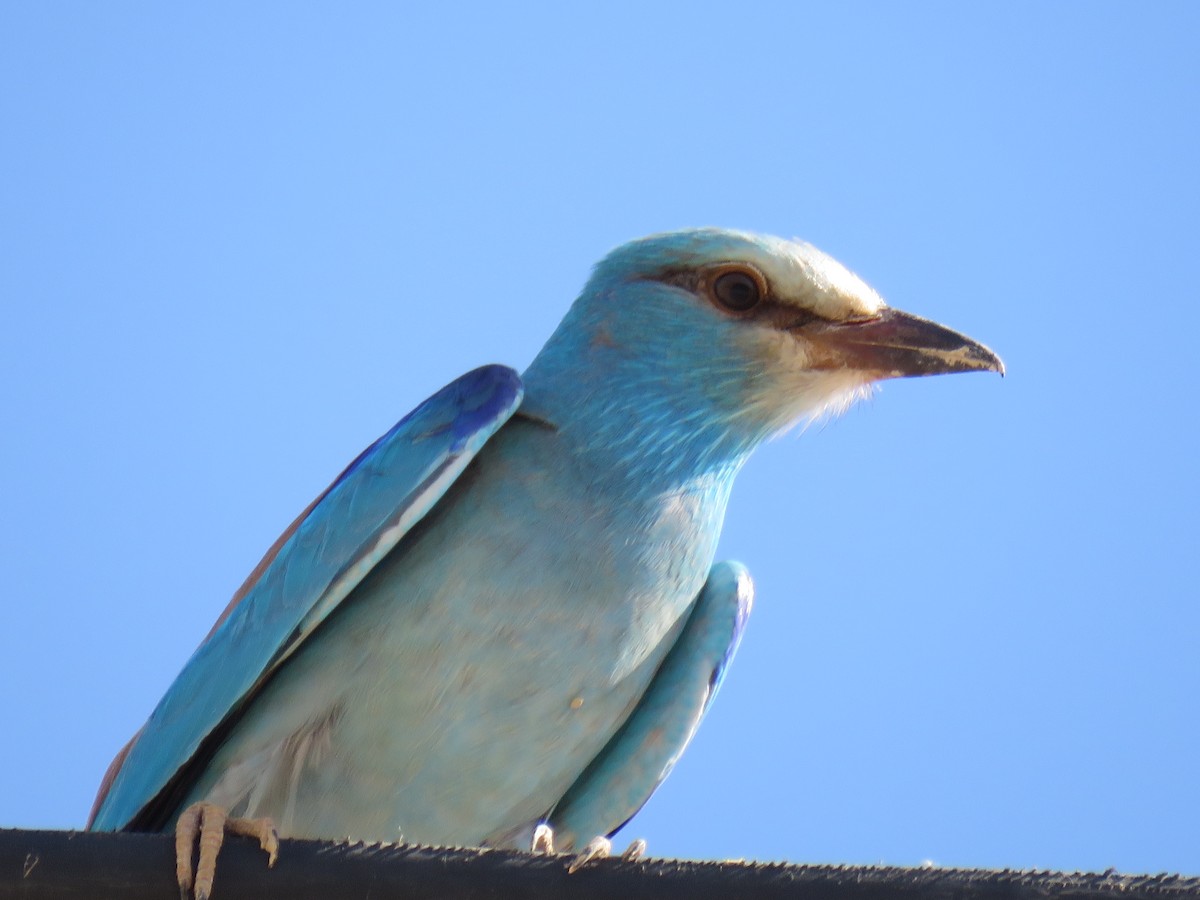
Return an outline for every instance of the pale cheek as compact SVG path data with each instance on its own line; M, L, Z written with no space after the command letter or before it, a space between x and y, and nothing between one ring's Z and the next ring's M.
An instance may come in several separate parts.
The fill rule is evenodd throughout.
M841 413L859 399L870 393L870 378L862 372L850 369L810 369L813 360L807 343L782 332L764 330L748 336L743 348L751 358L757 360L754 376L745 383L744 406L754 417L774 430L784 429L800 421Z

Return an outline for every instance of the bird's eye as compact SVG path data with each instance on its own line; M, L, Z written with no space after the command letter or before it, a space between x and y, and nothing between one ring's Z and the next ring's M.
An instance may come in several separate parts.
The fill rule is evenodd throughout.
M740 270L732 270L718 276L712 284L712 292L716 302L726 309L736 312L746 312L759 303L762 298L762 293L758 280L748 273Z

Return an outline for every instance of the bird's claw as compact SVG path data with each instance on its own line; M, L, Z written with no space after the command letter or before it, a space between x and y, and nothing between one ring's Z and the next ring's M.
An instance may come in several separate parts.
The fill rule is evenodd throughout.
M256 838L259 842L261 850L268 854L268 867L272 868L277 861L279 849L279 838L277 830L272 820L265 817L256 819L236 818L228 818L225 823L225 829L227 833Z
M590 840L586 846L572 860L568 866L568 873L572 874L583 866L592 861L609 857L612 851L612 843L607 837L597 836Z
M632 841L626 849L621 855L622 859L628 861L635 861L639 859L646 853L647 847L647 842L643 839L639 838Z
M555 853L553 840L553 831L550 826L545 823L539 823L534 830L530 848L532 853L542 855L552 855Z
M225 810L213 804L201 802L190 805L181 815L175 828L177 876L181 900L207 900L211 896L215 872L216 861L226 833L255 837L268 855L268 866L273 867L278 857L279 841L276 829L270 818L253 819L229 818ZM194 870L192 864L193 850L199 844L199 858Z
M568 873L572 874L582 867L595 860L607 858L612 855L612 842L604 836L597 836L590 841L581 852L572 859L568 866ZM631 842L624 852L620 854L620 859L632 862L642 857L646 851L647 847L646 841L640 838Z

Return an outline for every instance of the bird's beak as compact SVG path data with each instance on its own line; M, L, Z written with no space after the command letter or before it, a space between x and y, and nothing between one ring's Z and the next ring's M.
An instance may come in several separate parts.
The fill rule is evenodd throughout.
M806 324L797 330L812 344L812 368L850 368L867 373L874 379L910 377L981 370L1005 373L1003 361L987 347L961 334L936 323L895 309L885 308L876 316L839 323L827 322Z

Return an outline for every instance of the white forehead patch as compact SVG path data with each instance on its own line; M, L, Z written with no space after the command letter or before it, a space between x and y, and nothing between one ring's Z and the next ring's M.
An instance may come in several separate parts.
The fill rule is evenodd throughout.
M834 259L806 242L724 229L702 228L654 235L631 242L616 249L598 265L594 277L598 280L623 280L631 275L648 275L676 268L695 268L739 262L756 266L767 279L775 296L783 303L790 303L834 321L848 318L873 315L886 305L872 288Z
M832 320L875 314L886 305L877 293L861 279L837 261L810 244L799 240L787 241L778 238L760 237L752 262L760 268L780 301L793 304Z

